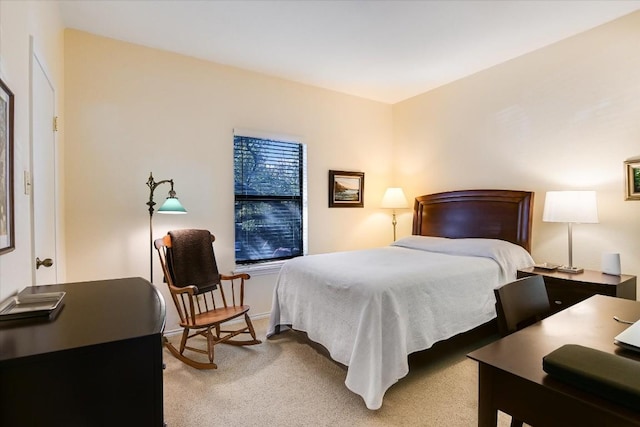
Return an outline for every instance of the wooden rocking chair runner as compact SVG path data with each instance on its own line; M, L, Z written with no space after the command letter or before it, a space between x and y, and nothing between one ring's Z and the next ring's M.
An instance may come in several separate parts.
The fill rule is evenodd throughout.
M180 318L180 325L183 331L179 349L165 338L165 345L174 356L185 363L198 369L217 369L214 359L214 346L220 343L235 345L253 345L261 343L257 338L248 313L250 307L244 304L244 282L251 277L247 274L223 275L218 272L212 245L215 238L208 230L173 230L163 238L155 240L154 245L158 252L163 273ZM244 325L240 322L240 329L223 330L221 324L244 316ZM206 350L186 345L190 339L198 336L204 337L207 343ZM186 350L207 355L208 362L199 361L185 354ZM248 334L252 337L248 340L233 339L240 334Z

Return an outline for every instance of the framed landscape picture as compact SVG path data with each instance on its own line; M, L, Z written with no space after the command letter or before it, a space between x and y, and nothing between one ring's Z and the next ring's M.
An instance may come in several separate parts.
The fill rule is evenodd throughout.
M4 81L0 80L0 254L8 252L15 248L14 231L14 206L13 183L13 153L14 131L14 95L7 86Z
M640 158L625 161L626 189L626 195L625 200L640 200Z
M364 172L352 172L329 170L329 207L364 207L364 203L363 199L364 193Z

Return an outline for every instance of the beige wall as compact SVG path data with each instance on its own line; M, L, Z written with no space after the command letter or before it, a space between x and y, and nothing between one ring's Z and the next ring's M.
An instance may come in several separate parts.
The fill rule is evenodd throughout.
M394 139L396 180L406 188L409 196L425 193L468 188L502 188L532 190L536 192L532 253L536 261L568 262L567 227L563 224L543 223L541 219L545 192L551 190L592 189L597 190L600 224L575 225L573 233L573 264L599 270L602 251L620 252L623 272L640 275L640 201L624 201L623 160L640 155L640 56L638 52L640 36L640 11L532 53L499 65L435 90L394 105ZM406 235L410 230L408 220L401 224Z
M32 283L32 276L31 203L30 196L24 193L24 171L30 172L31 155L30 134L30 73L31 41L40 60L45 66L56 90L57 111L61 111L63 104L63 30L56 3L39 1L0 1L0 76L14 94L15 99L14 172L15 212L15 250L0 256L0 301ZM61 151L64 138L59 134L57 141ZM56 261L64 265L64 256L62 252ZM58 176L58 183L62 182ZM59 224L62 231L63 224Z
M65 36L66 122L66 203L68 279L73 281L132 276L149 277L149 231L147 205L149 190L145 184L151 170L157 180L173 178L178 197L188 211L187 215L154 215L154 237L160 237L172 228L207 228L216 235L216 254L221 271L234 269L233 129L238 128L300 136L308 146L309 252L315 253L375 246L389 243L392 238L390 214L379 208L383 192L391 183L392 114L391 106L166 52L104 38L68 29ZM328 209L328 173L329 169L365 171L365 209ZM254 315L270 312L274 275L253 277L248 293ZM155 200L161 202L170 188L164 184L155 191ZM154 253L154 281L163 289L160 270ZM172 328L173 310L171 306L168 328Z

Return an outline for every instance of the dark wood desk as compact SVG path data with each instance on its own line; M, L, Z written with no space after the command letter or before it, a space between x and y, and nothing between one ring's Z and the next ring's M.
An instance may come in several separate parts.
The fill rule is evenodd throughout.
M636 412L563 383L547 375L542 368L542 357L565 344L573 343L634 359L640 361L640 354L621 349L613 343L613 338L629 326L612 320L614 315L633 321L640 319L640 302L607 296L595 295L533 325L470 353L468 357L479 362L479 388L478 427L497 426L497 411L501 410L533 426L558 427L574 426L613 427L640 426L640 409Z
M164 300L155 287L142 278L122 279L31 287L33 293L65 291L64 307L53 320L26 319L0 322L0 425L5 426L163 426L162 333L165 317Z

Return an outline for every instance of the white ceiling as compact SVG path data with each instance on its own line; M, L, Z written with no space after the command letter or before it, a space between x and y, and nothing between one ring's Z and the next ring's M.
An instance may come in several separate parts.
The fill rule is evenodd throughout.
M610 1L478 1L387 1L243 0L223 1L189 0L61 0L60 7L65 26L112 38L187 55L387 103L395 103L573 35L640 9L640 0Z

